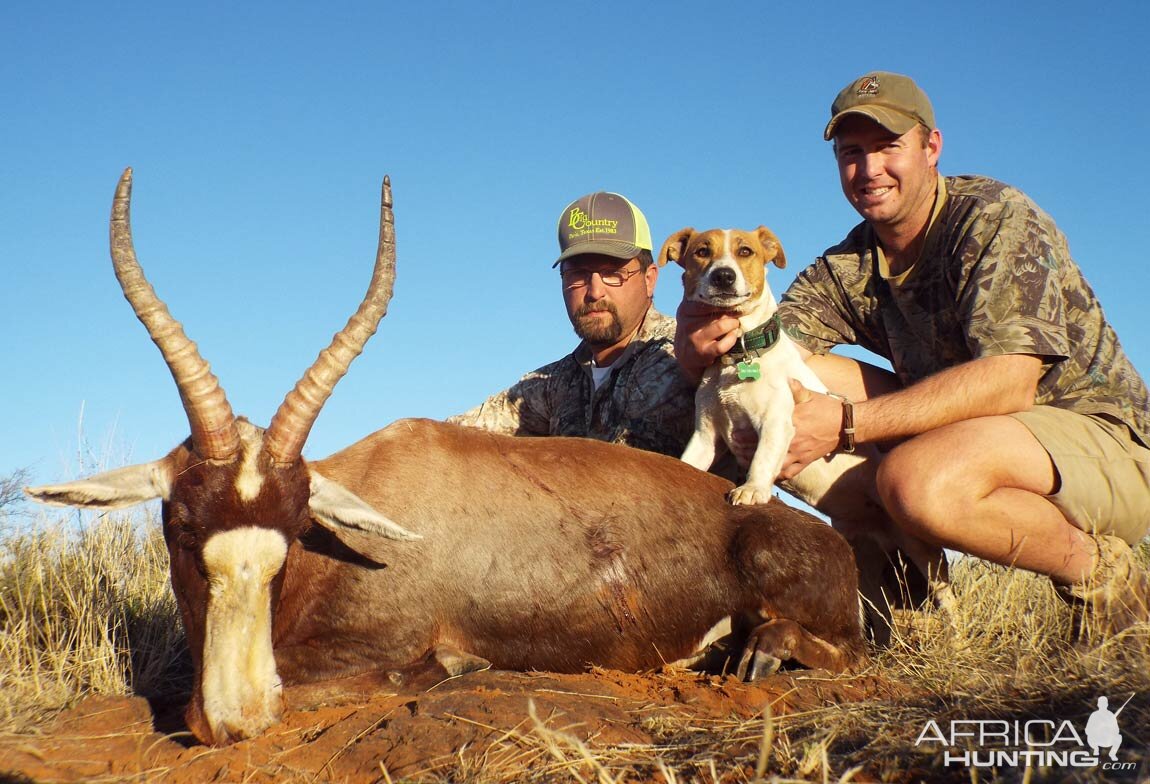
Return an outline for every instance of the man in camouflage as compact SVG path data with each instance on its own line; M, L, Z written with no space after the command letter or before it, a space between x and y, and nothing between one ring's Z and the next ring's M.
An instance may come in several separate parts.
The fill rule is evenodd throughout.
M1044 574L1102 630L1117 631L1150 618L1150 582L1129 548L1146 534L1150 518L1150 424L1147 387L1132 366L1052 219L1017 189L983 177L941 177L936 169L943 145L929 100L911 79L897 74L873 73L851 82L836 98L823 138L833 141L843 193L864 221L798 276L781 301L782 320L826 386L853 400L854 434L843 432L844 404L834 398L796 390L795 435L782 477L793 477L807 465L855 441L891 446L877 472L877 490L888 514L906 532L951 549ZM730 317L680 310L678 352L685 370L694 375L734 343L736 323ZM826 352L834 345L856 343L892 361L894 374Z
M479 406L448 421L513 435L540 436L551 435L588 437L679 457L693 429L693 386L680 374L673 352L674 320L657 312L651 304L659 269L653 262L650 229L641 211L621 195L600 191L573 201L560 215L558 230L561 253L557 261L567 313L581 342L571 354L531 372L513 386L487 399Z

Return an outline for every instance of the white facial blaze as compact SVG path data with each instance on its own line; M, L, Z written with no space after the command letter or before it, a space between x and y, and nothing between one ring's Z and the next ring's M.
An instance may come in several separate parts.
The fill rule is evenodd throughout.
M218 742L255 736L279 720L282 708L282 688L272 652L270 583L283 565L287 555L287 542L278 531L249 527L216 534L205 543L203 555L209 586L203 655L202 694L205 716Z
M722 230L722 243L721 254L714 258L707 267L702 279L702 284L696 293L695 298L710 304L722 303L727 305L738 304L751 297L757 296L759 292L753 289L740 262L735 256L731 230ZM735 277L731 286L721 286L714 283L714 275L721 270L731 273Z
M242 500L251 501L258 496L262 488L265 476L260 472L257 461L262 449L262 441L263 431L245 421L238 421L237 426L243 446L243 456L236 482L237 493Z
M736 274L735 290L741 294L753 294L758 293L750 291L750 286L740 260L735 257L735 246L731 230L723 230L723 255L712 264L713 268L724 267L730 269Z

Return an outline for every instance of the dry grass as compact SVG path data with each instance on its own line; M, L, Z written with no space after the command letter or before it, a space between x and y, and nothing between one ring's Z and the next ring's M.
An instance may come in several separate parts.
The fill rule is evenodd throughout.
M1113 709L1131 694L1137 694L1122 716L1127 755L1150 742L1150 635L1144 630L1090 645L1071 645L1070 614L1044 578L964 560L953 571L960 613L952 622L931 611L900 618L892 647L877 657L870 672L901 684L908 696L897 701L850 703L780 716L768 706L762 719L703 722L662 713L639 721L654 743L611 746L577 738L557 717L530 714L483 750L473 749L431 775L440 780L481 784L523 781L570 781L600 784L660 780L668 784L805 780L979 781L1020 780L1012 771L979 771L943 766L941 750L914 746L927 720L1070 720L1081 729L1100 695L1109 695ZM0 535L0 731L14 732L30 730L50 714L91 693L160 695L186 691L188 673L178 618L168 583L166 554L155 517L140 513L91 517L44 517L34 532ZM1031 771L1032 780L1090 780L1094 774L1055 769ZM1147 770L1111 778L1133 781ZM391 781L387 769L379 770L379 781Z
M28 532L0 535L0 731L18 731L39 723L44 717L90 693L117 695L132 693L153 696L188 690L189 680L179 619L168 581L167 557L155 514L133 513L63 517L43 514L35 526L20 526Z

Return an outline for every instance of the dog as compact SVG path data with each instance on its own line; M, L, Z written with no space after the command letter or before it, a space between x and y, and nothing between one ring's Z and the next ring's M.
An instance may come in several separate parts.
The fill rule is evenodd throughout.
M753 430L759 439L744 483L730 491L727 499L733 504L768 503L795 432L792 419L796 398L829 391L804 360L778 319L778 304L765 278L769 264L784 269L787 261L779 238L766 226L754 230L714 229L699 232L687 227L671 235L663 245L657 262L662 266L673 260L683 268L684 300L701 303L737 316L742 335L734 348L705 371L697 391L695 430L680 459L704 471L729 449L742 461L734 445L736 432ZM828 516L854 547L860 571L860 592L884 619L871 618L876 641L889 634L889 606L902 599L914 604L929 595L946 610L953 605L947 581L947 563L942 549L905 534L888 518L875 492L875 475L880 458L877 447L863 443L852 453L836 453L808 465L798 476L779 485ZM901 552L929 583L911 588L916 597L898 596L908 590L885 566L896 563ZM802 392L792 391L791 379L802 385Z

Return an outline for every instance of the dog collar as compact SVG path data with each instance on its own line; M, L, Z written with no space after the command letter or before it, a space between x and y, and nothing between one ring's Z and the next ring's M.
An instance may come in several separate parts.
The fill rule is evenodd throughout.
M733 347L719 359L722 363L728 365L762 356L778 344L782 329L781 320L777 311L768 321L743 334Z

